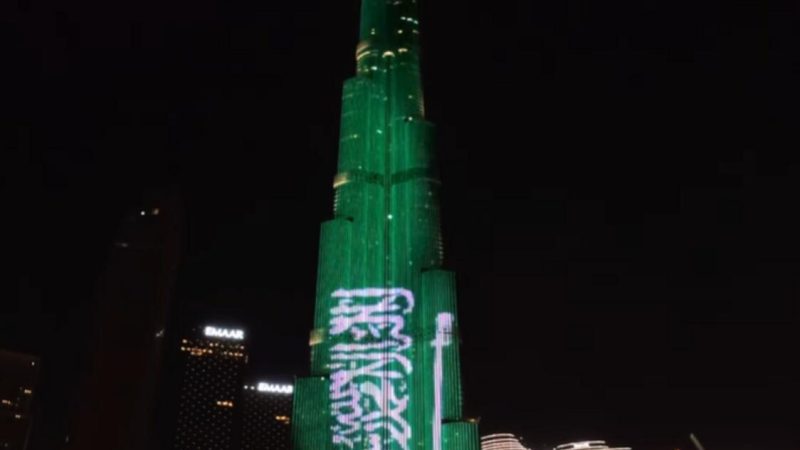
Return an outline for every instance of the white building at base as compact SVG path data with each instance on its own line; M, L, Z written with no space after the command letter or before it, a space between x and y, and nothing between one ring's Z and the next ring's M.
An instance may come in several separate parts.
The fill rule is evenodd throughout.
M530 450L521 443L519 438L512 434L508 433L498 433L481 437L481 450Z
M633 450L629 447L610 447L603 441L596 440L598 441L586 441L563 444L558 446L553 450Z

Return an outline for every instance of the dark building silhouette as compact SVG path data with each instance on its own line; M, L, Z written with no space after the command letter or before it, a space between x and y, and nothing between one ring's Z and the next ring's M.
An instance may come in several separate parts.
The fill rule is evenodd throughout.
M249 384L245 384L242 399L242 450L288 450L290 445L290 434L293 394L293 385L266 381L259 381Z
M175 193L152 196L126 215L109 253L105 271L97 286L97 300L90 328L88 358L83 367L78 389L79 395L74 401L68 440L72 448L86 449L142 450L152 448L157 387L161 369L165 330L180 253L183 218L180 199Z
M38 358L32 356L0 350L0 449L7 450L27 450L33 422L33 410L32 406L39 372L40 363Z
M238 448L241 413L240 403L243 384L244 369L247 362L247 355L244 342L244 331L240 329L207 325L194 328L180 340L180 357L179 365L181 373L173 446L177 450L226 450Z

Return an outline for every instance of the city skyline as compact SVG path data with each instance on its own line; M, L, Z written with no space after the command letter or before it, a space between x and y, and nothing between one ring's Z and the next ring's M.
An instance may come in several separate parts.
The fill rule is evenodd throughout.
M796 147L796 114L781 111L797 100L789 21L781 14L742 4L620 3L600 7L589 2L518 2L457 7L430 0L421 4L426 115L437 125L442 186L442 232L450 268L457 272L467 415L481 418L481 434L504 431L527 437L533 446L595 437L641 450L661 450L695 432L708 448L790 450L796 442L792 413L798 386L790 355L796 353L798 220L792 206L800 174L798 156L777 151ZM1 109L12 131L0 138L8 156L2 246L11 270L2 297L11 303L0 319L0 348L41 356L41 439L44 450L64 441L68 381L74 378L85 313L93 309L93 292L123 213L138 203L146 190L177 186L186 200L187 246L176 289L176 313L198 306L215 312L221 325L239 320L254 348L253 362L262 373L307 373L308 324L313 316L319 221L330 219L331 178L336 172L340 81L350 75L357 25L358 2L169 2L123 0L115 5L89 0L62 5L46 0L10 5L9 95Z

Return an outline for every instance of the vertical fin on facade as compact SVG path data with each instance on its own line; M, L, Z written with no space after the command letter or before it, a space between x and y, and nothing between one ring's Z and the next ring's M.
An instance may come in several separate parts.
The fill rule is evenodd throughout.
M449 312L452 316L452 323L450 329L445 337L447 345L443 347L443 379L441 404L442 408L441 420L450 421L461 419L462 409L462 395L460 365L460 353L459 330L457 318L455 274L451 271L441 270L427 270L422 275L422 291L421 300L425 313L422 321L426 336L432 336L437 330L436 318L440 312Z
M292 445L294 450L328 450L333 448L329 434L330 423L329 406L329 380L324 377L305 377L296 380L292 424Z
M317 298L322 300L338 289L351 283L349 277L351 272L350 267L352 257L351 253L352 245L352 221L345 219L333 219L322 224L321 229L317 282ZM324 375L329 373L327 358L331 344L327 336L327 331L329 317L325 308L317 306L315 315L314 328L311 333L309 343L311 347L311 374L316 375Z
M464 421L453 422L445 423L443 427L443 441L442 450L480 450L480 442L477 423Z

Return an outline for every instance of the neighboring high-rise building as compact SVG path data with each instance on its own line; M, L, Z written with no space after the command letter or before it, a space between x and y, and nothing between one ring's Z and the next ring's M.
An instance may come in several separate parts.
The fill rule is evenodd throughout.
M27 450L33 421L33 410L32 406L38 377L40 363L38 358L32 356L0 350L0 449L6 450Z
M528 448L524 446L519 438L512 434L508 433L498 433L481 437L481 450L528 450Z
M564 444L557 446L555 450L631 450L631 447L609 447L605 441L596 440L598 441L584 441L572 443Z
M161 368L166 319L179 259L182 222L181 202L175 193L152 196L126 215L109 253L105 270L97 286L96 303L89 327L87 359L78 384L78 396L73 401L69 438L71 448L83 449L150 450L157 389Z
M266 381L262 381L249 384L245 384L242 399L242 426L241 449L246 450L288 450L290 445L290 438L293 392L293 385Z
M190 334L180 340L181 374L176 423L173 448L177 450L230 450L238 447L239 430L239 403L241 399L244 369L248 358L244 343L244 330L209 325L195 328Z
M297 380L292 435L295 450L345 449L350 450L479 450L477 423L463 419L459 359L459 345L454 273L444 270L438 199L439 183L434 165L433 126L425 118L420 70L418 0L362 0L360 38L355 54L357 75L344 83L338 170L333 183L335 191L334 219L322 224L321 232L314 327L310 335L311 375Z

